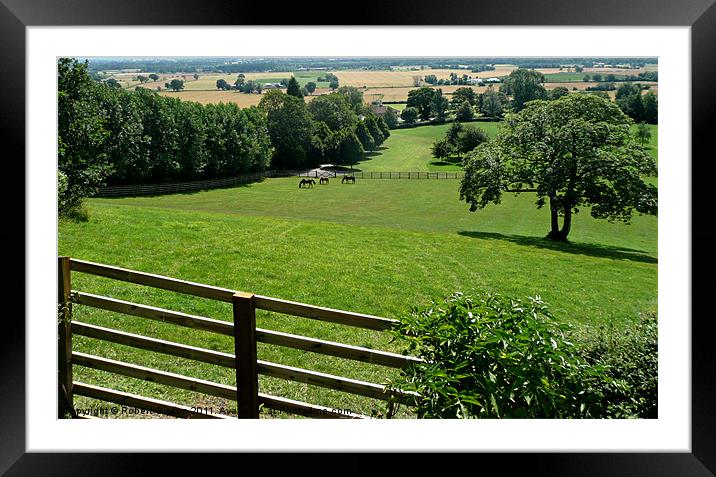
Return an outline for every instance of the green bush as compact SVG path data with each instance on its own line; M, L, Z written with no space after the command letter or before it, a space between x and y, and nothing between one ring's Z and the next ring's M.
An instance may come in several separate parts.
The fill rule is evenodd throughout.
M624 383L616 389L601 382L602 386L595 385L595 390L601 394L604 403L603 416L614 418L658 418L657 398L658 394L658 335L657 314L649 313L642 316L639 325L616 338L613 329L601 330L597 337L584 345L582 355L587 361L607 368L612 381Z
M577 346L564 337L571 327L557 323L539 297L530 298L528 303L493 293L478 293L473 296L455 293L440 303L434 302L423 310L414 308L393 330L394 335L407 341L406 352L423 358L426 362L405 368L400 378L390 384L391 388L416 391L421 397L415 399L418 417L427 418L554 418L599 417L604 412L601 391L608 389L620 390L624 384L611 378L604 366L588 363Z
M76 187L70 186L67 176L62 171L58 171L58 214L60 218L64 218L76 221L88 221L88 212L83 202L83 193Z

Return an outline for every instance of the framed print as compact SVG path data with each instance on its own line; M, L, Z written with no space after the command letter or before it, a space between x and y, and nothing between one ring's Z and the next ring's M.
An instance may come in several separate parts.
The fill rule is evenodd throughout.
M261 452L336 453L358 471L364 452L474 452L498 465L509 459L511 472L568 475L712 475L716 471L713 366L709 312L693 306L709 296L712 232L699 218L707 217L711 121L716 101L710 79L715 77L716 8L710 0L670 3L506 2L488 7L463 3L393 2L375 19L377 5L361 4L349 21L331 12L318 26L306 5L279 13L216 2L198 8L186 2L64 2L1 0L0 13L4 75L0 75L7 175L5 244L10 264L7 283L24 290L23 323L11 312L2 338L3 416L0 469L10 475L123 474L160 469L165 460L149 453L172 453L186 469L202 469L201 456L176 453L220 452L219 462L241 459L230 452ZM461 274L486 287L528 290L537 276L548 299L568 289L570 304L555 307L560 314L578 314L583 307L608 317L588 325L596 329L629 312L658 311L658 413L649 418L622 410L589 415L579 403L563 413L530 414L531 394L525 407L505 408L494 386L490 404L468 393L458 394L464 414L444 415L442 406L420 408L426 417L474 417L479 419L334 419L101 419L57 419L57 413L92 414L101 395L120 407L193 417L213 417L215 407L239 396L219 417L259 417L259 412L342 413L341 417L401 417L391 403L385 410L335 396L345 391L382 400L386 389L374 387L361 375L333 373L326 363L308 360L317 348L331 365L340 357L401 368L408 359L395 348L375 347L368 332L343 342L338 325L387 330L400 303L444 298L447 287L466 286ZM543 218L552 211L551 238L566 241L573 208L593 206L600 218L623 219L622 201L635 200L628 208L656 215L656 200L619 190L623 183L659 194L658 224L635 219L629 240L597 242L603 228L581 231L586 213L575 215L573 244L552 246L517 222L526 218L493 218L495 229L472 227L469 206L487 214L499 200L479 184L488 157L496 160L506 203L517 204L513 192L542 193L540 175L506 159L510 154L531 159L542 153L523 144L547 140L551 129L528 130L551 113L548 106L573 101L575 107L633 118L623 127L589 130L611 141L595 158L632 162L649 181L611 174L584 187L584 197L570 205L554 191L537 201ZM100 156L118 158L110 169L87 169L110 178L109 185L94 191L91 209L102 226L82 218L58 230L57 191L73 172L54 168L56 158L76 143L86 144L85 165ZM109 131L85 123L80 133L65 126L56 78L67 72L117 89L100 98L102 113L70 108L67 113L123 125ZM112 318L79 313L64 329L81 339L64 350L69 368L56 367L56 327L50 315L58 299L161 322L145 328L114 328ZM129 367L119 352L99 357L85 337L169 354L194 371L191 379L171 367L159 372L148 359ZM146 383L110 396L95 371L117 373ZM172 323L225 336L186 342L158 334ZM519 71L553 85L519 103ZM320 320L312 329L330 334L308 337L273 314ZM175 402L159 384L223 398ZM303 399L306 383L326 387L330 405ZM169 290L222 302L204 306L165 298ZM462 299L455 295L411 324L429 329L424 322ZM191 359L224 366L222 373L208 375L187 363ZM93 149L102 139L135 135L136 142ZM283 365L263 345L294 347ZM64 408L55 391L62 383L78 392ZM107 283L109 279L156 287L141 293ZM133 130L138 117L158 118L156 129ZM419 288L435 272L451 278L444 285ZM157 163L141 162L172 140L175 156L156 152ZM132 188L132 217L125 216L129 199L108 196ZM395 129L381 130L382 114L395 114ZM466 259L477 243L485 247L484 260ZM572 345L545 339L545 354ZM642 384L650 379L648 359L638 362ZM517 250L527 250L532 262L510 263ZM406 400L421 394L407 387L391 393ZM399 209L413 193L419 214ZM101 281L73 281L78 272L99 275ZM244 163L212 161L213 156L250 158ZM549 290L548 274L570 284ZM418 89L446 95L420 101ZM64 58L89 59L88 71ZM511 115L484 104L486 94ZM231 123L237 134L222 136L221 126ZM230 324L204 318L222 312ZM180 252L175 243L191 243L192 253ZM317 125L307 133L297 115ZM153 186L169 182L176 196ZM292 111L274 120L266 111ZM163 59L178 66L146 66ZM452 213L460 182L460 210ZM574 271L557 267L566 261L576 263ZM284 389L279 379L302 383ZM72 376L73 365L91 370ZM373 209L351 206L373 200ZM5 300L19 303L18 289ZM257 177L228 183L226 177ZM573 98L592 98L586 107ZM350 92L361 92L354 106ZM449 230L449 241L435 234Z

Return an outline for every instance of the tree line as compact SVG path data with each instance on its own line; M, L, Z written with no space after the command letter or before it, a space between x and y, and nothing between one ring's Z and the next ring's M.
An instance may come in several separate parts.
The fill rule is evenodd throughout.
M364 108L362 94L356 88L343 87L337 92L317 97L308 105L300 98L274 89L265 94L259 106L242 109L234 103L200 104L163 96L145 88L128 91L93 80L87 70L87 63L67 58L58 59L58 161L60 193L60 211L80 211L83 198L92 195L102 184L137 184L222 177L274 168L308 167L325 161L346 165L355 164L365 151L378 147L390 134L386 123L379 117L371 114Z
M558 87L548 91L544 86L545 76L537 71L519 68L504 78L498 90L491 85L482 94L469 87L462 87L455 90L450 101L445 98L441 89L425 86L409 91L406 106L401 113L401 118L407 125L416 124L418 120L441 123L446 120L448 113L452 112L458 121L470 121L479 115L489 118L502 119L507 112L515 113L522 110L528 102L536 100L555 100L570 93L566 87ZM606 91L616 90L616 102L620 109L636 122L658 123L658 100L656 94L650 91L643 95L641 90L647 88L638 83L625 83L618 88L613 84L603 84L587 88L593 94L610 99Z

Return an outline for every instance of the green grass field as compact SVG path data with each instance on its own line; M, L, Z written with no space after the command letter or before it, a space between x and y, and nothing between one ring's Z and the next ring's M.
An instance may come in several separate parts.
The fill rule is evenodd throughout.
M407 107L407 103L392 103L388 104L383 104L398 111L401 111Z
M583 81L584 76L589 73L565 72L560 72L558 73L552 73L544 74L545 82L574 82Z
M305 86L305 84L312 81L317 84L317 88L327 88L330 86L330 82L326 81L318 81L318 78L323 77L326 72L324 71L298 71L293 73L294 75L301 86Z
M559 319L576 325L580 334L590 334L599 326L611 324L621 331L637 319L639 312L657 309L656 218L636 217L631 227L592 220L584 210L576 217L571 245L556 245L541 239L548 229L548 211L535 209L530 196L506 197L503 205L472 214L457 198L457 180L364 180L350 186L337 183L299 191L295 178L285 178L229 189L147 198L89 200L91 219L88 223L61 223L59 254L280 298L396 318L412 305L423 305L456 290L484 288L520 297L541 294ZM228 305L75 273L72 288L229 321L232 314ZM122 330L232 353L232 340L197 331L75 306L75 319ZM232 371L78 337L76 350L233 385ZM357 345L400 351L384 334L259 311L257 326ZM381 383L395 373L389 369L269 346L260 346L260 359ZM75 379L190 405L226 405L220 400L76 366ZM261 377L262 392L368 413L378 405L372 400L300 384Z
M392 130L391 135L378 150L367 154L366 159L358 163L355 167L366 172L413 172L458 171L462 169L458 162L454 163L442 162L432 157L430 148L433 142L443 137L452 124L444 124ZM475 122L464 124L483 129L491 137L496 136L500 126L498 122Z
M657 218L636 216L630 226L594 220L585 209L575 217L570 245L544 241L549 223L549 210L536 210L533 194L505 195L503 203L472 214L458 198L459 180L365 180L343 185L338 181L308 189L297 189L298 178L280 178L233 188L163 196L88 200L90 220L84 223L61 222L59 230L59 254L294 301L394 318L406 313L412 305L421 306L457 290L487 289L522 298L540 294L558 319L573 325L576 338L593 335L600 327L613 327L617 336L637 320L640 313L657 309ZM232 309L226 304L76 273L72 275L74 289L229 321ZM229 338L158 322L74 306L75 320L233 354L233 342ZM449 125L393 130L382 151L357 166L364 170L431 170L429 144L445 133ZM227 384L235 384L232 370L76 336L75 350ZM387 334L259 311L256 324L260 327L356 345L396 351L402 350ZM395 370L299 351L259 344L259 359L380 383L396 374ZM233 407L221 399L75 366L74 379L193 406ZM260 376L261 392L366 413L383 406L372 399ZM475 123L495 135L498 123ZM656 156L657 134L652 128L651 151ZM80 407L93 401L78 397Z
M366 154L366 158L358 163L354 168L367 172L427 172L460 171L461 167L459 163L442 162L432 157L430 147L434 141L443 137L452 124L444 124L392 130L391 135L378 150ZM501 123L493 122L473 122L464 124L483 129L491 139L498 134ZM651 138L645 146L655 159L657 158L658 138L658 127L650 124ZM636 126L632 126L632 131L636 131Z

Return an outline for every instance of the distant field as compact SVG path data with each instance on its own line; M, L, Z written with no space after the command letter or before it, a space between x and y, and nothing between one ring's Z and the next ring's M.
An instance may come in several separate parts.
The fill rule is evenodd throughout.
M192 81L185 83L185 90L216 90L216 83L219 79L223 79L233 85L238 76L238 72L234 74L212 74L200 75L199 79L194 81L192 77ZM267 79L273 81L261 81L264 82L277 82L284 78L290 78L293 74L290 72L254 72L252 73L244 73L246 80L252 80Z
M413 77L418 76L422 77L433 74L439 79L444 79L449 78L451 72L461 76L465 74L474 78L479 77L483 78L490 77L497 77L507 75L517 67L510 65L500 65L493 71L486 71L477 73L473 73L468 70L462 69L428 69L413 71L370 71L366 70L356 71L338 71L334 72L339 79L340 84L361 87L414 87Z
M203 104L210 104L222 102L229 103L229 102L237 104L241 107L257 106L264 94L248 94L232 91L208 90L188 90L177 92L163 90L159 92L160 95L179 98L184 101L194 101ZM314 95L305 97L305 101L310 101L317 96L329 90L316 90Z
M412 85L411 87L397 87L393 88L389 87L377 88L370 88L363 90L365 103L369 103L377 99L381 99L384 101L407 101L408 93L413 90L418 89ZM435 89L441 89L444 95L449 96L453 94L456 89L461 88L471 88L477 93L483 93L487 88L487 86L465 86L449 85L447 86L434 86Z
M405 103L393 103L389 104L383 104L396 110L401 111L407 107L407 104Z
M545 74L545 78L546 82L554 83L559 82L559 83L568 82L575 82L582 81L586 73L577 73L569 72L571 73L563 72L553 73Z
M585 91L587 87L594 87L597 83L579 81L581 82L565 83L545 83L544 85L547 90L550 90L559 87L565 87L572 92L575 88L579 91ZM643 85L649 85L650 89L642 91L642 94L646 94L647 92L652 91L658 95L658 83L654 82L638 82ZM616 95L616 90L606 91L613 100ZM614 82L617 89L620 85L625 83L618 82Z
M384 142L379 151L368 153L366 159L358 163L355 167L366 172L414 172L459 171L463 168L458 163L442 162L432 157L430 147L434 141L444 136L452 124L443 124L391 130L391 136ZM471 122L469 126L481 128L491 137L496 136L500 126L499 122Z
M398 87L394 88L385 87L381 88L368 88L363 90L365 103L369 103L380 98L384 101L407 101L408 93L417 87ZM566 87L571 90L575 88L582 90L589 86L593 86L595 84L581 81L576 82L550 82L543 84L547 90L551 90L557 87ZM459 88L471 88L477 93L484 93L488 86L467 86L449 85L447 86L434 86L434 88L439 88L449 98ZM654 86L658 83L646 82L642 82L642 84L649 84ZM500 84L496 84L492 87L499 89Z
M318 88L328 88L330 83L331 82L325 81L318 81L318 79L324 76L328 71L299 71L293 73L297 80L301 86L305 86L306 83L311 82L315 82Z
M217 103L221 102L228 103L234 103L243 108L258 105L263 95L255 94L247 94L230 91L220 91L216 90L210 91L196 91L189 90L180 92L162 91L158 93L164 96L179 98L184 101L194 101L203 104Z

